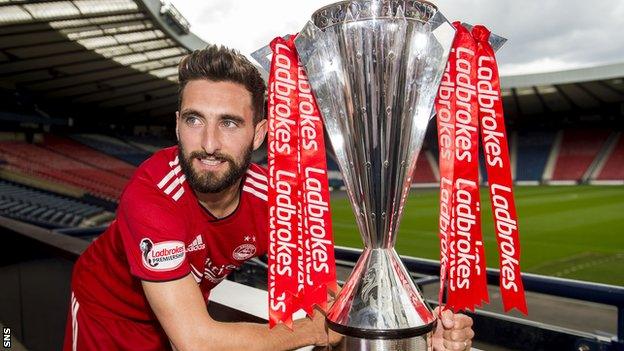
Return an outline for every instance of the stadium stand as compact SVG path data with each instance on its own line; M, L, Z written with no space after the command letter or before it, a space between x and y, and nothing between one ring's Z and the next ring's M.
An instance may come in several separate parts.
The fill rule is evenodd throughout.
M44 190L50 192L75 198L85 197L87 193L84 189L66 184L63 184L37 176L27 174L11 166L7 163L4 164L0 163L0 178L8 181L24 185L28 187Z
M554 133L550 132L536 131L518 132L517 146L518 144L516 167L516 181L541 181L551 148L554 141Z
M610 132L606 130L569 129L571 130L564 130L559 153L556 157L552 180L576 181L580 181L602 148Z
M344 186L344 182L337 163L333 156L328 152L326 156L327 167L328 175L328 183L330 188L336 190L340 189Z
M610 154L607 155L607 159L599 173L596 179L601 180L613 180L620 181L624 180L624 137L622 137L622 133L619 132L618 139L615 143L615 145Z
M19 170L25 173L35 175L80 187L105 198L116 201L121 193L128 179L102 170L70 158L36 145L18 141L1 141L0 150L8 164L4 166L14 170Z
M98 206L93 205L74 199L34 189L0 179L0 215L50 228L83 227L90 227L103 224L113 219L113 214Z
M251 158L251 162L261 165L264 167L268 167L267 150L266 143L263 143L258 149L252 152Z
M76 134L71 136L71 138L77 141L102 152L127 162L133 165L137 166L144 161L150 156L151 152L149 151L139 149L119 139L113 137L93 134Z
M432 171L432 166L429 160L429 155L426 154L431 151L423 149L418 157L415 169L413 174L412 181L413 184L432 184L437 182L437 180L433 170Z
M487 171L485 158L483 149L481 145L479 145L479 170L478 168L479 174L479 178L480 182L482 185L487 184L487 179L488 179L487 175Z
M168 140L152 136L126 136L119 138L125 141L129 144L139 149L147 152L152 153L164 148L171 146L175 144L173 141L168 141Z
M44 139L43 146L48 149L55 152L60 153L69 158L75 159L79 161L103 170L109 172L116 174L125 178L130 178L135 171L136 167L83 145L75 141L50 134L45 134Z

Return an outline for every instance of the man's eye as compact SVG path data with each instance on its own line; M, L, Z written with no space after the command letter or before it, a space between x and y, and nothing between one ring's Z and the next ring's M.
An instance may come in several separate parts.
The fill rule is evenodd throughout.
M191 116L186 118L186 123L191 126L197 126L201 125L201 121L199 118Z
M235 122L231 120L223 120L222 123L224 127L229 128L234 128L238 126L239 125Z

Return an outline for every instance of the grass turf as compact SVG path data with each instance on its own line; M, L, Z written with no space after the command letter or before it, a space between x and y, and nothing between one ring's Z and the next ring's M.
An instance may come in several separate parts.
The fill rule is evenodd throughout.
M624 285L624 186L516 186L515 191L516 206L518 211L521 246L521 269L525 272L618 285ZM439 243L437 235L438 207L438 189L414 189L408 200L399 230L396 248L399 254L439 260ZM332 200L333 226L336 245L355 247L363 247L347 197ZM486 248L486 260L488 267L498 267L498 256L488 193L486 188L481 189L483 232L484 244Z

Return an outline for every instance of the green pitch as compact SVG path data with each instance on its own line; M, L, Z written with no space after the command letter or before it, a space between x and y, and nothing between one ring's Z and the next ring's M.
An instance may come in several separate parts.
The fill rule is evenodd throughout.
M524 272L619 285L624 285L624 186L542 186L528 187L518 186L514 189L519 220L520 238L522 247L521 266ZM438 189L414 189L408 201L399 231L396 249L402 255L439 260L439 243L437 235L438 207ZM339 199L335 195L332 204L334 234L336 245L355 247L363 247L355 224L350 205L346 197ZM484 242L488 267L498 267L498 257L489 198L486 188L481 191Z

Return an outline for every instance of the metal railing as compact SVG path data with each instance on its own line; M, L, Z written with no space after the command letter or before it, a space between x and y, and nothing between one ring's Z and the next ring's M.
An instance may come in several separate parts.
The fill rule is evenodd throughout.
M617 307L617 337L609 338L595 334L577 331L491 312L477 310L475 313L469 313L475 319L476 333L480 340L515 349L574 350L584 351L601 350L624 350L624 287L566 279L526 273L522 273L522 280L526 291L538 293L613 306ZM419 287L439 282L440 265L438 261L402 256L401 258L408 271L422 276L413 280ZM343 247L336 247L334 254L338 263L355 263L361 254L361 250ZM488 284L497 285L500 278L499 271L488 267L487 272ZM533 341L534 345L523 344L526 340ZM438 301L428 301L434 305Z
M617 335L613 337L606 337L597 333L583 332L487 311L479 310L473 313L468 313L475 321L475 330L478 340L510 349L535 350L624 351L624 287L571 280L523 273L522 278L526 291L614 306L617 308ZM73 261L88 247L89 241L72 236L78 234L73 231L52 231L28 224L6 218L0 216L0 228L33 240L55 254ZM402 257L402 261L414 278L414 282L421 287L437 283L439 279L439 261L409 257ZM247 268L231 275L244 279L253 280L258 279L257 285L266 284L266 264L258 259L249 263ZM335 251L336 255L337 265L344 267L352 267L360 256L361 250L342 247L336 247ZM488 284L497 285L499 280L499 272L494 269L487 269ZM86 234L95 236L100 227ZM434 306L438 301L428 300Z

